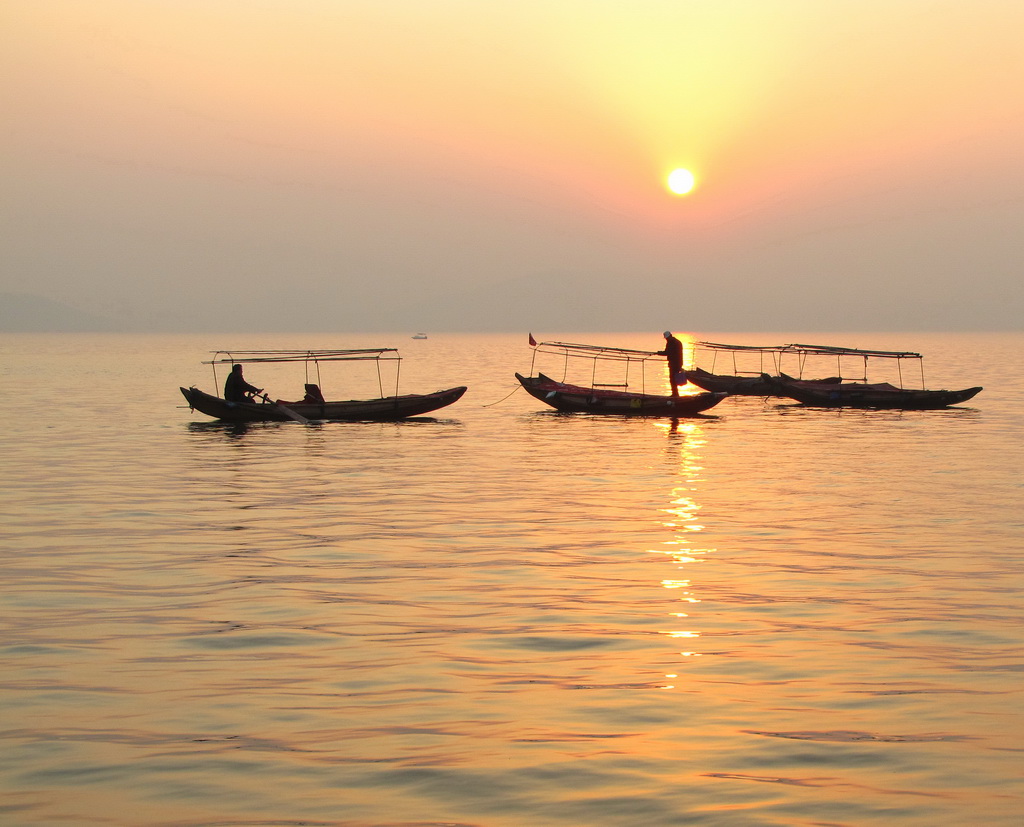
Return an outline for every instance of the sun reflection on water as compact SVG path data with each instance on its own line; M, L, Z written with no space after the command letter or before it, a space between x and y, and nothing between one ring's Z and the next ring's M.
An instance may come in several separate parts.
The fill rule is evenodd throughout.
M649 549L649 553L664 555L681 574L690 574L690 567L701 562L704 557L716 549L702 547L700 533L706 529L697 517L701 507L697 500L697 496L702 470L700 449L705 443L700 422L656 423L656 426L667 430L669 453L674 479L667 505L663 510L662 526L671 532L669 539L664 540L661 549ZM689 576L664 577L660 582L663 588L679 592L678 602L692 605L700 602L693 589L693 581ZM659 633L673 640L685 639L694 640L701 637L701 631L691 628L669 628ZM691 617L689 612L675 611L668 615L677 620ZM701 653L694 651L682 651L678 654L685 658L699 657ZM674 673L664 676L670 679L679 676ZM666 689L675 687L667 684Z

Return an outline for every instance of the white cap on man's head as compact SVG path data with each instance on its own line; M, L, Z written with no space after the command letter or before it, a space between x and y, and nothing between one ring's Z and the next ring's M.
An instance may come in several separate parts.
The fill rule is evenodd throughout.
M671 337L672 335L671 331L666 330L665 332L664 330L664 337L667 338Z

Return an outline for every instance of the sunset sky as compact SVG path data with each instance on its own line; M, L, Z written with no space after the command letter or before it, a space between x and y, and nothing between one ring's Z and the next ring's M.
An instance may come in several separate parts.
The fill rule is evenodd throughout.
M603 0L5 0L0 10L3 293L32 294L124 320L139 330L776 330L1020 329L1024 306L1024 6L1019 0L750 0L614 2ZM671 194L665 179L674 168L690 169L697 183L687 196Z

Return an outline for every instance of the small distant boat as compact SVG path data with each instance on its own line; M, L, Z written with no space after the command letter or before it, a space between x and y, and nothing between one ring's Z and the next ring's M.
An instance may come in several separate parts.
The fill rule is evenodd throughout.
M525 390L538 400L561 412L629 416L645 416L677 418L695 416L719 404L729 394L708 392L675 397L647 393L644 387L644 362L655 359L663 366L665 357L655 352L601 346L554 342L533 343L535 360L537 353L553 354L562 358L567 366L570 359L591 360L592 365L590 386L555 380L539 371L533 376L528 377L516 372L515 376ZM623 370L621 380L614 383L597 382L598 366L606 368L616 363ZM634 368L634 386L629 383L630 367ZM639 391L633 389L638 383Z
M242 402L231 402L193 387L179 389L191 408L216 419L231 422L254 422L327 420L338 421L396 420L426 414L452 404L460 399L468 388L461 386L424 394L399 395L397 391L397 369L395 395L384 396L380 373L381 361L401 361L396 348L376 348L372 349L341 350L216 351L212 360L203 363L213 365L214 383L218 387L217 365L294 362L304 364L307 379L314 373L318 382L305 382L305 396L302 400L293 402L253 396ZM327 362L376 360L381 397L360 400L326 401L320 389L320 363Z
M410 338L415 339L427 339L428 337L426 334L422 333L417 333Z

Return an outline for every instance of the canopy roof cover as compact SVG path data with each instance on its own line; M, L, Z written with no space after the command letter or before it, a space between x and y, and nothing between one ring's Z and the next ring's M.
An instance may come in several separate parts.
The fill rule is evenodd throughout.
M344 361L373 360L401 360L396 348L370 348L366 349L281 350L255 350L251 351L225 350L213 351L213 359L202 363L212 365L221 364L273 362Z

